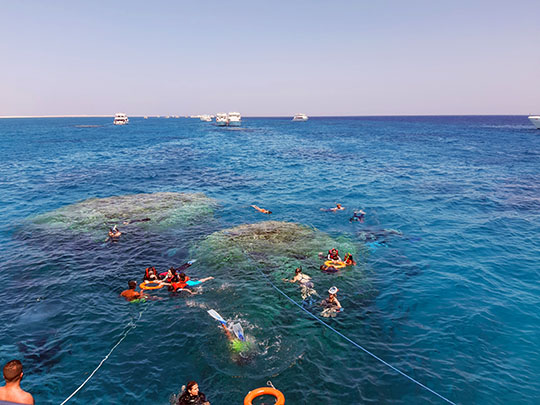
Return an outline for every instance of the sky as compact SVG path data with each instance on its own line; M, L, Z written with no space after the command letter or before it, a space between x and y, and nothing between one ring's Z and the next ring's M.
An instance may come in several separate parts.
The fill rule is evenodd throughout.
M54 1L0 0L0 115L112 115L119 111L132 115L184 115L238 111L244 116L290 116L299 111L310 115L385 115L540 114L540 22L538 1L438 1L434 0L278 1Z

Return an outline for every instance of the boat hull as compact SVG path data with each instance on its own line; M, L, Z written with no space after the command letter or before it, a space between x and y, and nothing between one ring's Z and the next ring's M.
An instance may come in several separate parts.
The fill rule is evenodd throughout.
M241 126L241 121L229 121L228 125L232 127L237 127Z
M533 124L537 129L540 129L540 116L529 116L528 118Z

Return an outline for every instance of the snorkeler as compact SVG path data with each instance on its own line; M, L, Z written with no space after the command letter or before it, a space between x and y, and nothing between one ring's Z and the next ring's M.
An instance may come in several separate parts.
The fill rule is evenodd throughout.
M320 267L320 269L322 272L329 273L335 273L339 271L339 269L331 265L322 264Z
M366 213L362 210L357 210L359 211L354 211L353 215L349 220L350 222L357 221L363 223L365 218Z
M119 231L116 225L113 226L113 227L109 229L108 233L108 237L105 241L105 242L109 241L116 242L118 241L122 233Z
M355 266L356 264L351 253L346 253L344 257L344 262L346 266Z
M258 211L265 214L272 214L272 212L268 210L261 208L255 205L251 205L251 207L252 207Z
M186 291L193 295L197 293L192 291L191 292L190 287L194 287L203 283L210 280L214 279L214 277L208 277L198 280L192 280L182 272L178 274L178 281L174 281L170 283L163 282L164 285L169 285L168 289L173 292L177 292Z
M333 248L328 251L327 259L333 261L337 261L341 262L342 261L339 255L339 253L337 249L335 248Z
M180 396L175 404L178 405L210 405L210 402L206 398L205 394L199 391L198 384L194 381L190 381L183 392Z
M329 297L323 300L320 305L324 307L323 312L322 310L321 316L326 317L335 317L342 309L341 305L337 298L337 292L339 291L337 287L333 286L328 290Z
M143 278L143 282L147 282L145 281L152 282L159 282L159 277L157 273L157 271L155 267L147 267L145 270L145 274Z
M128 283L129 289L125 290L120 293L120 296L124 297L127 301L131 301L144 298L147 297L141 292L139 292L135 290L137 284L135 280L130 280Z
M302 268L300 267L295 269L295 275L292 279L288 280L289 279L283 279L283 281L294 283L298 282L301 287L301 291L302 299L305 300L312 295L317 293L314 289L314 285L312 281L310 276L302 273Z
M336 203L336 207L334 207L329 209L321 208L321 211L330 212L335 212L340 210L344 210L345 208L340 203Z
M239 354L248 352L251 346L249 342L245 339L243 328L239 322L228 324L223 318L216 310L211 309L207 311L210 316L219 321L230 343L232 351Z
M123 222L124 225L128 225L133 223L144 222L150 221L150 218L144 218L142 219L128 220Z

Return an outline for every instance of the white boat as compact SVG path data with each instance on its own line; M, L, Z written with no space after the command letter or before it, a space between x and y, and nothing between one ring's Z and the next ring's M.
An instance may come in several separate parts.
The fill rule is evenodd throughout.
M306 114L298 113L299 114L295 114L293 118L293 121L306 121L308 120L308 116Z
M206 122L211 122L212 120L211 116L205 114L200 116L200 120Z
M540 129L540 115L532 115L527 118L533 123L533 125L538 129Z
M129 120L126 114L122 113L116 113L114 119L113 124L116 125L126 125L129 121Z
M241 124L241 117L240 113L236 112L232 112L228 113L228 126L240 126Z
M216 116L216 125L219 126L227 126L228 124L228 118L226 113L217 113Z

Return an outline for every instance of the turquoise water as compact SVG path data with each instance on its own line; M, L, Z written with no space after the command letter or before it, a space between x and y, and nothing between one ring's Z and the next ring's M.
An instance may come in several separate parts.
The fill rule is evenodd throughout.
M108 118L0 120L1 169L0 178L0 255L3 279L0 361L19 357L26 367L23 387L32 392L39 403L61 403L86 379L122 335L127 325L144 311L136 326L70 404L103 404L132 402L163 404L188 380L195 379L213 404L241 403L246 392L271 380L291 404L442 403L440 399L404 378L326 329L278 294L254 268L238 272L233 261L216 266L199 261L188 272L193 277L215 276L196 297L170 296L162 289L153 295L164 299L138 305L125 303L118 295L131 277L140 280L148 264L163 269L189 260L204 237L217 230L270 219L307 224L336 237L349 237L362 250L372 234L387 243L359 257L358 268L337 275L320 273L315 267L307 269L320 293L337 284L344 311L328 323L385 360L455 402L475 404L536 404L540 395L540 310L539 264L540 252L540 133L523 117L492 116L488 117L408 117L316 118L300 124L286 119L245 118L241 129L228 130L190 119L132 119L127 127L114 127ZM142 226L128 228L119 243L106 244L82 234L37 231L30 225L32 217L91 198L154 192L202 192L219 202L215 214L195 226L157 231ZM256 350L251 359L241 362L232 355L218 323L205 313L210 308L241 324ZM297 286L283 283L279 272L263 269L291 298L302 301ZM367 213L365 223L350 223L348 218L360 207ZM347 210L335 213L319 211L340 202ZM251 203L272 210L271 217L254 211ZM399 234L381 235L383 229L395 229ZM292 276L293 268L281 270Z

